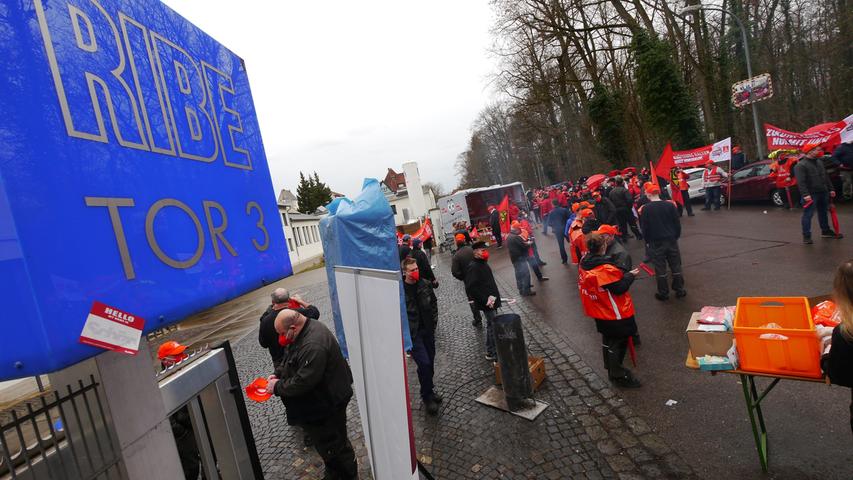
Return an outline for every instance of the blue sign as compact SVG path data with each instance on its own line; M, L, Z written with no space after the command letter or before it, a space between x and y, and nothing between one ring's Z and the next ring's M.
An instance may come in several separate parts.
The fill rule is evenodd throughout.
M0 3L0 284L0 380L54 371L101 352L78 341L90 308L96 300L144 318L146 333L292 274L246 70L240 58L157 0L23 0Z

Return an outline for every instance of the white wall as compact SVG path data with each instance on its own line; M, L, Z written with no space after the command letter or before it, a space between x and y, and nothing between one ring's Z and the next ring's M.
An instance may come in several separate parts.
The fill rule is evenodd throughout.
M403 225L411 223L417 220L417 216L413 214L413 205L408 195L400 198L389 198L388 200L392 208L396 210L394 214L395 226ZM422 216L426 216L426 214L429 210L437 208L436 200L432 190L428 190L428 192L423 194L423 202L426 207L426 211ZM408 213L408 219L404 215L404 208Z
M283 229L285 234L289 257L295 272L301 264L316 261L323 253L322 244L320 239L319 224L320 216L308 216L308 218L300 218L302 214L294 214L284 211L280 206L279 211Z

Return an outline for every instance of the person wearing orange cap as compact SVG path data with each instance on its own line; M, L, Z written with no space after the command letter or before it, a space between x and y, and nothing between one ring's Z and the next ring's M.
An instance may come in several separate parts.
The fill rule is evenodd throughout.
M686 297L687 292L684 287L684 280L682 270L682 263L678 243L681 231L680 219L675 201L660 200L660 188L653 183L647 183L646 192L649 202L642 206L639 213L641 227L645 235L647 246L647 254L654 265L657 284L657 291L654 298L665 302L669 297L667 265L672 275L672 288L678 298Z
M614 226L607 224L602 224L593 233L601 235L607 244L606 255L612 259L615 265L624 271L628 271L633 268L631 255L618 239L618 229Z
M703 187L705 190L705 205L702 210L707 211L711 210L712 204L715 211L720 210L721 202L721 192L723 181L728 178L728 174L720 167L715 165L713 161L707 160L702 176L703 182Z
M594 214L592 210L588 208L584 208L579 211L576 219L570 227L569 232L569 239L572 263L574 264L578 264L583 256L587 251L585 236L583 232L583 226L589 219L594 218Z
M633 301L628 291L633 282L638 270L624 271L615 265L610 257L606 255L606 243L602 236L591 232L586 239L589 252L580 262L578 272L578 282L579 292L585 314L595 320L597 330L602 336L602 344L605 364L610 380L617 385L626 388L636 388L641 386L639 380L623 364L629 340L637 331Z
M812 244L811 229L812 218L816 210L822 238L842 238L843 236L830 228L827 215L830 199L835 197L835 192L824 165L820 158L824 155L819 144L807 144L801 149L805 155L794 167L794 171L802 199L804 209L801 221L804 244Z

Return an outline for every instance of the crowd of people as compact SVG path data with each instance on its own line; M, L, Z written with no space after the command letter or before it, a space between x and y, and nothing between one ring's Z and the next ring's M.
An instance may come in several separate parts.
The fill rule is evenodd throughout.
M489 207L488 227L474 227L458 221L452 234L456 248L451 261L451 274L463 286L472 314L472 327L484 328L484 359L495 363L497 352L493 321L506 299L502 297L489 264L491 241L501 250L505 244L520 296L534 296L531 272L540 283L548 281L537 245L539 226L543 237L553 233L563 265L576 264L578 291L584 313L593 320L601 336L604 364L610 380L619 387L636 388L643 384L624 363L627 352L641 344L630 290L636 278L651 262L656 283L655 299L664 302L687 295L678 241L681 235L681 215L694 216L689 201L675 201L673 197L686 198L688 175L676 168L669 180L653 178L649 171L629 168L590 188L585 178L527 192L530 211L513 204L507 211L511 225L505 235L500 234L504 219L494 205ZM355 454L347 436L346 409L352 395L352 375L333 333L320 322L317 308L282 288L272 292L271 303L260 319L259 344L269 351L275 374L270 376L268 389L281 398L287 410L287 422L303 429L306 446L313 445L325 462L326 478L345 479L358 478ZM439 314L437 294L438 281L431 264L430 247L406 234L400 241L398 252L412 349L406 354L416 363L421 399L428 414L437 415L442 399L435 389L436 330ZM816 211L823 237L841 238L829 228L826 213L835 191L819 158L820 149L807 145L800 156L778 155L772 167L778 183L787 189L798 183L804 209L802 226L805 243L810 243L811 218ZM834 295L844 322L833 330L819 330L824 346L823 366L834 383L853 387L849 365L853 350L853 260L839 266L836 276ZM720 190L728 177L722 168L709 162L701 175L707 196L703 210L720 210ZM645 258L637 268L625 245L632 238L644 244ZM853 429L853 405L851 401L851 425Z

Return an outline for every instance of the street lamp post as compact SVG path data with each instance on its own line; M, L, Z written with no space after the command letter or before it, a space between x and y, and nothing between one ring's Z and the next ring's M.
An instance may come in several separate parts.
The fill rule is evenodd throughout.
M745 27L739 17L729 10L715 6L708 6L700 4L695 4L684 8L678 13L682 14L698 12L700 10L709 10L723 12L731 16L736 22L741 33L744 49L747 70L747 74L751 81L753 76L747 34ZM753 103L751 105L755 134L757 152L760 158L764 158L765 154L764 145L761 138L761 130L756 105L757 104Z

